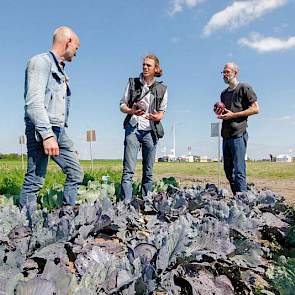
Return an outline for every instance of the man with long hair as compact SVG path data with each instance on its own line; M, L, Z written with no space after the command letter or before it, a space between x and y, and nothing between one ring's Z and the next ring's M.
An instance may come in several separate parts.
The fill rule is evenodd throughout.
M143 169L141 191L143 196L152 190L153 174L153 165L155 160L157 141L165 134L160 120L164 117L167 106L167 88L163 83L156 80L156 77L162 77L162 71L159 60L154 54L150 54L143 59L142 72L138 78L129 78L123 97L120 102L120 108L122 112L127 114L124 122L125 134L123 168L123 173L121 183L121 198L128 202L132 201L132 181L135 170L138 151L141 146L142 154L142 165Z

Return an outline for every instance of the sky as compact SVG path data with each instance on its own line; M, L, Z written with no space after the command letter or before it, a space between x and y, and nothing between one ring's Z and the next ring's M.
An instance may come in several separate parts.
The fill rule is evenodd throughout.
M255 159L268 158L270 153L274 155L291 153L295 155L295 86L294 82L295 64L295 0L249 0L245 1L209 0L126 0L43 1L37 0L18 1L14 0L6 1L1 0L0 25L1 47L0 63L2 67L0 87L1 114L0 119L0 153L20 152L19 136L24 134L24 103L23 92L25 67L29 58L50 49L53 30L62 25L71 26L80 37L81 45L77 55L73 62L65 66L69 76L72 94L68 133L73 140L82 159L90 158L89 145L86 141L86 130L95 129L97 140L93 145L94 158L118 159L123 157L124 131L122 125L124 114L119 111L119 103L129 77L140 75L143 56L154 52L160 59L164 74L160 79L168 86L168 106L163 123L166 136L158 143L158 156L172 149L172 127L175 123L176 156L187 154L190 145L192 154L215 157L217 153L217 138L210 137L211 123L218 121L212 110L213 104L219 100L220 92L226 87L221 74L224 64L231 61L236 62L240 68L239 80L250 84L256 91L261 112L249 118L248 156Z

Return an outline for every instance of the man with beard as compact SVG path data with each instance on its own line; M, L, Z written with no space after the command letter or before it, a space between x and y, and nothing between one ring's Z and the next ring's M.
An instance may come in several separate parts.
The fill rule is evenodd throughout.
M218 116L218 118L223 120L221 134L223 138L223 152L224 170L234 195L238 192L243 192L247 191L246 172L246 165L245 158L247 145L248 135L246 130L247 126L247 120L249 116L260 113L256 95L254 91L250 85L245 83L240 83L238 80L239 67L234 63L227 63L222 72L224 81L228 86L221 94L220 98L225 107L224 110L218 107L214 109L215 112Z
M27 169L20 197L20 206L26 210L29 220L36 207L36 202L38 193L44 183L49 157L61 167L62 171L66 174L66 178L64 186L63 201L63 205L75 205L78 187L83 178L83 173L73 146L73 143L67 135L65 129L68 125L69 108L71 93L69 86L69 79L64 70L65 62L71 62L75 56L80 44L79 38L73 30L67 27L59 27L54 31L52 47L50 51L35 56L30 59L27 65L25 76L25 89L24 93L25 105L25 118L28 160Z

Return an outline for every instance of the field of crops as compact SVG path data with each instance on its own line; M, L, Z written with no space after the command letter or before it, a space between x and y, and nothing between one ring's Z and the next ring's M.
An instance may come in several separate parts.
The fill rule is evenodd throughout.
M91 171L89 161L82 161L85 177L77 198L78 207L61 209L64 176L54 163L50 163L45 185L38 198L38 209L32 218L30 227L27 218L16 206L24 175L19 161L1 160L0 165L0 252L0 294L37 294L41 288L44 294L146 294L243 294L294 295L295 283L295 209L284 202L284 198L268 190L259 190L253 185L249 193L232 198L226 190L219 190L213 185L206 186L192 181L186 188L180 187L179 181L198 179L217 181L217 163L155 163L154 194L143 199L135 198L132 204L117 202L122 168L122 161L95 161ZM255 180L284 181L290 184L295 178L295 163L283 163L249 162L248 167L248 177ZM139 196L141 166L138 162L134 187L134 195Z
M176 178L182 179L186 177L208 177L212 179L212 177L217 177L217 163L180 163L155 163L154 175L156 179L161 179L162 177L173 176ZM248 162L247 167L247 176L252 179L287 180L295 180L295 163ZM16 161L0 160L0 194L17 194L20 190L24 175L24 171L22 170L20 161ZM122 169L122 160L102 160L100 161L94 161L93 167L93 171L91 171L91 165L90 161L82 161L81 163L87 176L90 176L96 180L100 180L102 175L109 175L112 182L119 182L120 180ZM55 183L63 183L64 179L64 175L54 163L50 162L45 184L43 191L50 187ZM141 163L138 161L136 173L136 178L139 179L141 174ZM223 171L221 166L221 176L224 177ZM84 180L87 182L87 178Z

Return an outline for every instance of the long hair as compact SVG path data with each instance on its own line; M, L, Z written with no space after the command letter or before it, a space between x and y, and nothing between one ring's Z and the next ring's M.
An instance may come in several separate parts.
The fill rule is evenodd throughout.
M150 59L154 60L155 64L155 77L161 77L163 74L163 70L161 68L159 58L154 54L148 54L148 55L143 58L146 59Z

